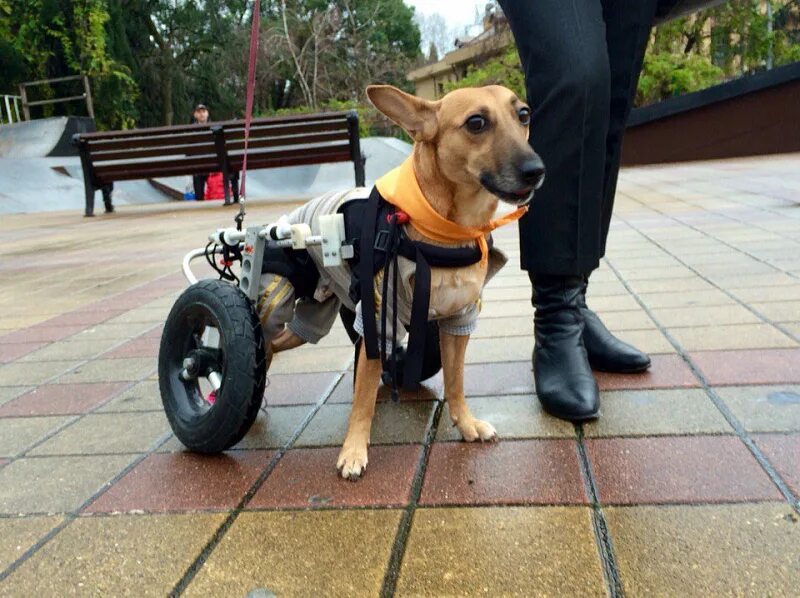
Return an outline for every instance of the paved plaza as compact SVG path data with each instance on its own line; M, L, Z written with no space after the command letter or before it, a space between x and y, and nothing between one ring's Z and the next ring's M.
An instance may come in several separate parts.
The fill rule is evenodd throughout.
M181 257L218 227L231 225L233 213L214 204L125 207L115 214L85 220L78 211L4 216L0 222L0 596L128 595L261 596L753 595L798 596L800 586L800 163L800 154L623 170L607 258L592 278L588 301L615 333L652 354L652 370L642 375L599 375L603 412L599 421L576 427L543 414L534 396L530 360L533 341L529 283L518 267L517 231L509 226L495 236L512 261L486 289L479 326L467 352L466 389L473 412L493 423L502 439L497 444L462 444L450 424L439 378L395 404L380 394L366 478L354 484L338 479L334 467L351 401L353 351L341 325L320 343L276 356L271 368L263 409L244 441L223 455L207 457L187 453L172 435L161 406L156 372L161 326L185 282L179 272ZM248 207L248 223L271 222L292 206L254 203Z

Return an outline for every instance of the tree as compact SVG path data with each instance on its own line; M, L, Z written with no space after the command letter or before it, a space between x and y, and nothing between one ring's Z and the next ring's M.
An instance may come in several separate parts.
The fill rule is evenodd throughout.
M0 4L0 55L3 59L3 87L12 87L26 80L54 78L77 74L88 74L93 84L98 108L96 113L98 126L102 128L124 128L133 124L133 105L136 95L136 87L129 70L110 56L106 46L106 25L110 18L105 0L3 0ZM60 113L71 114L79 110L74 104L45 107L44 114ZM49 87L41 87L36 90L45 97L54 97L55 91Z
M465 87L476 87L495 84L506 86L516 93L519 98L526 98L524 75L516 48L512 45L503 54L489 59L479 65L469 65L466 76L455 82L450 82L445 85L446 92Z

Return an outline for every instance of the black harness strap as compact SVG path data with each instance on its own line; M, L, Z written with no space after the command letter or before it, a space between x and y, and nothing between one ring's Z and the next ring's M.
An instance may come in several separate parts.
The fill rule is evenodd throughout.
M421 379L424 358L431 289L431 267L457 268L470 266L480 261L482 256L479 247L443 247L409 239L398 222L394 211L387 212L387 204L374 187L368 200L349 209L361 209L360 230L347 230L349 237L359 234L357 261L353 268L357 275L357 297L361 303L365 351L369 359L381 358L384 375L383 382L393 388L393 398L397 399L397 349L396 336L398 321L397 299L399 283L398 259L401 255L416 264L409 331L409 339L404 361L403 386L409 389L416 388ZM379 339L376 320L374 276L382 267L384 271L380 314L381 330ZM391 356L386 356L387 303L392 300L393 329L391 346L395 348ZM389 298L389 275L393 278L392 294ZM488 241L491 249L492 241L491 235ZM386 212L385 223L382 216Z

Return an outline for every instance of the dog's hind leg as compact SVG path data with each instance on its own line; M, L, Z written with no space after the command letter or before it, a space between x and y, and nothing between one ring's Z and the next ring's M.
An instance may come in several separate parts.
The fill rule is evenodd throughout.
M337 468L344 479L357 480L365 471L368 461L367 455L372 421L374 415L378 389L382 368L381 359L368 359L362 343L359 354L352 409L350 415L347 434L337 461Z
M452 335L440 330L440 342L444 379L444 391L453 425L457 427L461 433L464 440L470 442L478 440L483 441L496 440L497 435L493 426L489 423L475 418L470 411L464 396L464 367L465 357L469 336Z

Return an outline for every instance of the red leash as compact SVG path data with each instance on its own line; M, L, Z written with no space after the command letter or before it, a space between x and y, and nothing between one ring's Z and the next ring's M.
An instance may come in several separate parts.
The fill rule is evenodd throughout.
M251 126L254 100L256 67L259 43L260 21L260 0L254 0L251 35L249 54L248 77L247 81L245 119L244 144L243 162L241 176L241 187L240 210L237 220L238 227L241 231L241 223L245 214L244 208L244 204L246 197L246 181L250 126Z

